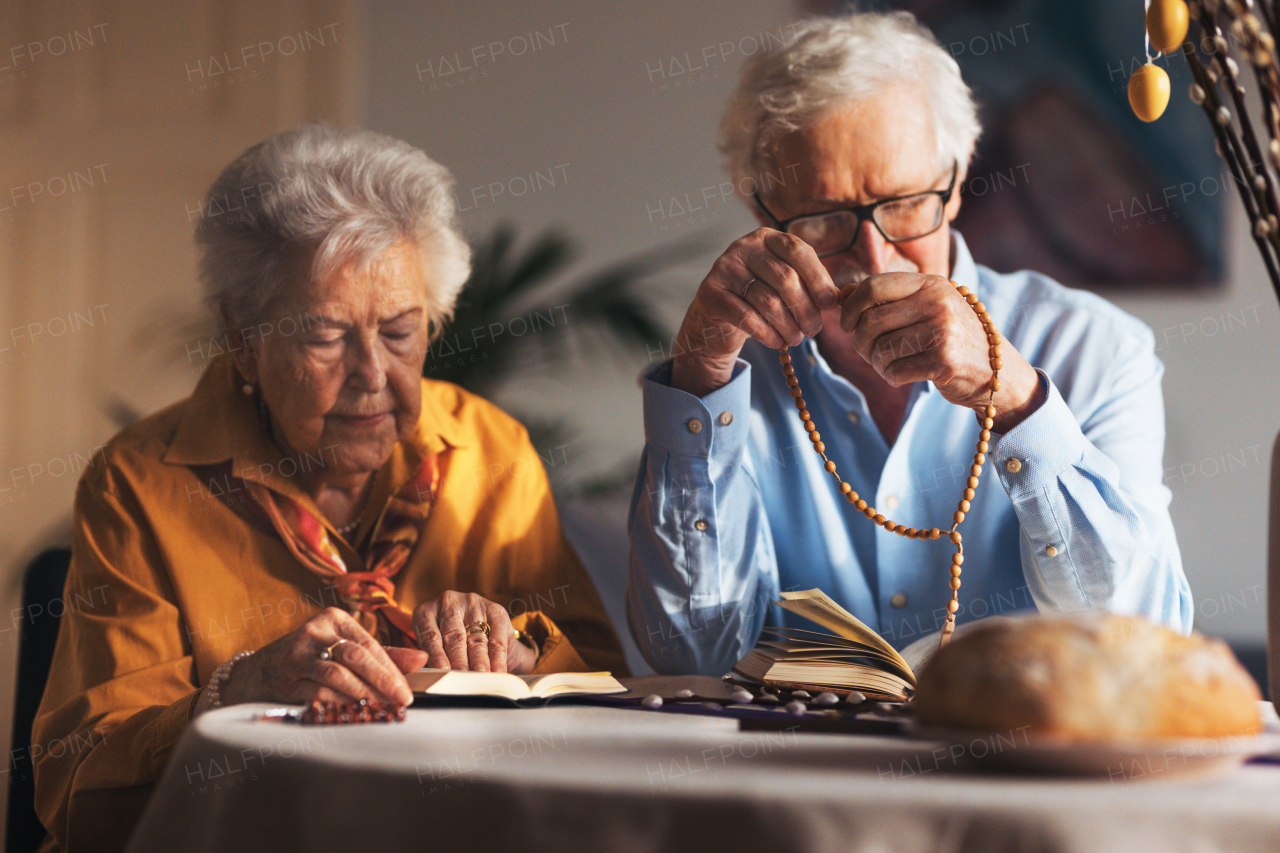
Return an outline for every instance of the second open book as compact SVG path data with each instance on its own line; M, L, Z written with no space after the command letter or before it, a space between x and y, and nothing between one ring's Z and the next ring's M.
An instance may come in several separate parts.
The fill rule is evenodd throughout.
M759 644L735 665L734 672L751 682L793 688L845 691L857 690L874 698L903 701L915 687L916 679L911 667L889 643L820 590L785 592L776 604L813 622L833 633L797 629L765 627Z

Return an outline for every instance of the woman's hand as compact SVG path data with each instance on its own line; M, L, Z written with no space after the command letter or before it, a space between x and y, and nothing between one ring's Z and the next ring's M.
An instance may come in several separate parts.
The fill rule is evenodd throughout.
M294 631L277 639L235 665L220 692L224 705L255 701L305 703L315 700L352 703L361 699L407 705L412 703L414 697L403 674L425 666L427 655L417 650L382 646L360 626L349 613L330 606ZM328 650L328 660L320 657Z
M419 646L429 656L428 665L434 668L502 672L525 674L531 671L537 659L533 650L516 640L516 633L505 608L476 594L446 591L434 600L420 604L413 613L413 623ZM478 623L487 623L490 628L488 635L474 628L469 634L467 628Z

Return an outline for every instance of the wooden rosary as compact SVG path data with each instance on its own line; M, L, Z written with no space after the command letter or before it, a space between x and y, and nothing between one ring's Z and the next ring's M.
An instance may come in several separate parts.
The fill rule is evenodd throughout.
M1000 388L998 373L1002 365L1001 337L983 303L968 288L953 282L959 293L976 313L987 335L992 373L989 398L969 477L949 530L949 539L957 547L950 568L951 596L947 603L947 618L941 633L940 647L947 643L955 627L955 614L959 608L958 591L961 585L961 567L964 561L962 537L958 529L970 508L985 460L995 415L994 395ZM824 445L803 399L787 347L783 346L779 356L790 392L814 448L824 461L825 470L834 476L844 497L869 519L886 530L911 539L937 540L943 533L939 528L923 529L910 528L886 518L859 496L837 473L835 463L826 457Z

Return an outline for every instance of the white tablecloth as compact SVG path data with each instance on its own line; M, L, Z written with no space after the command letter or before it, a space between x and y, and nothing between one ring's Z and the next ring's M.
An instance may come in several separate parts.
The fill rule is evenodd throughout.
M527 709L411 709L407 723L309 727L254 719L266 706L237 706L201 716L185 734L131 842L130 852L370 851L625 853L632 851L898 851L926 853L1068 851L1259 852L1280 850L1280 766L1235 766L1207 778L1178 775L1151 765L1142 782L1122 778L1058 779L978 772L958 766L939 744L886 736L739 732L735 719L580 706Z

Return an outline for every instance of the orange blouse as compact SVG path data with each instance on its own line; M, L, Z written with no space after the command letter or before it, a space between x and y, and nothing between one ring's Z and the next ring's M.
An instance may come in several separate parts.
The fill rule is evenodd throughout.
M121 850L188 719L200 691L217 667L241 650L255 650L296 628L328 606L342 606L333 587L298 563L274 530L248 510L249 494L236 478L257 480L323 516L293 479L300 466L325 464L324 457L285 458L262 431L254 400L240 393L240 380L229 360L209 367L191 397L129 427L109 443L103 461L85 471L77 490L73 555L66 593L68 601L91 602L63 616L50 677L33 729L33 743L45 746L36 762L36 811L52 835L42 850ZM427 454L438 453L441 473L438 497L407 563L395 578L397 600L407 611L449 589L477 593L508 608L517 627L530 632L541 646L536 672L603 669L626 673L622 649L591 581L564 537L544 469L522 426L492 404L449 383L422 380L422 412L414 436L399 443L378 474L365 519L350 541L367 543L388 502ZM353 547L334 534L339 550Z

